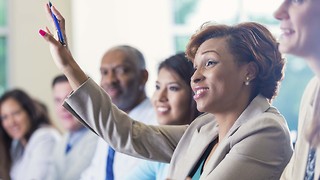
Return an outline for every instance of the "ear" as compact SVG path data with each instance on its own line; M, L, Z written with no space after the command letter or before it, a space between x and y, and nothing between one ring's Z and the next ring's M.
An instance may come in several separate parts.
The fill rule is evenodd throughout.
M148 72L146 69L142 69L144 70L141 70L141 85L145 86L146 82L148 81L148 75L149 77Z
M255 79L258 73L258 67L255 62L249 62L246 66L246 76L245 74L246 81L251 81Z

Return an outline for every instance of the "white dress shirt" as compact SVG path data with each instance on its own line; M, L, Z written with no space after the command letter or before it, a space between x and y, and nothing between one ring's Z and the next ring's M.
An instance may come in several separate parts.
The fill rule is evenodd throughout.
M41 127L33 133L24 149L21 144L16 141L13 142L11 154L13 162L10 173L12 180L40 180L44 179L48 171L51 160L52 154L52 150L60 138L60 134L54 128L48 127Z

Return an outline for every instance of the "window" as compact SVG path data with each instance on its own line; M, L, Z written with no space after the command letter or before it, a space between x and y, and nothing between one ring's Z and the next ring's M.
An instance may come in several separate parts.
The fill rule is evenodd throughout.
M249 0L227 0L223 1L219 0L175 0L172 6L174 9L174 25L173 32L176 51L184 51L189 38L205 21L214 21L218 23L232 24L247 21L254 21L266 25L272 33L276 36L279 34L279 23L273 16L274 11L281 2L276 2L270 3L269 1L259 0L255 1ZM287 120L290 130L296 131L297 127L300 100L305 87L312 76L312 73L303 60L288 55L287 58L285 77L281 85L279 94L273 103L273 105L277 107Z
M0 95L4 92L7 86L7 44L7 18L6 13L7 15L6 8L6 0L0 0Z

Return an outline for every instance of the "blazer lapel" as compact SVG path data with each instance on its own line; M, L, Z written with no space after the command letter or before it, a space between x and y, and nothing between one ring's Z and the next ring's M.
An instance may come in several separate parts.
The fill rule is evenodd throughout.
M186 152L186 154L182 160L180 165L183 165L184 169L182 173L183 174L185 174L189 175L200 158L205 151L207 147L213 140L217 138L218 134L218 128L216 124L214 127L208 125L201 128L200 131L194 131L194 133L190 141L189 147L188 148Z
M233 126L231 127L226 136L227 137L229 137L233 135L241 125L245 123L254 117L256 117L266 111L267 111L270 106L270 105L265 98L260 95L257 96L257 97L252 100L252 101L248 106L242 113L235 122Z
M209 161L206 165L202 174L201 177L205 177L209 175L219 164L225 157L229 152L230 150L230 143L229 138L225 138L220 144L217 148L214 153L211 157Z

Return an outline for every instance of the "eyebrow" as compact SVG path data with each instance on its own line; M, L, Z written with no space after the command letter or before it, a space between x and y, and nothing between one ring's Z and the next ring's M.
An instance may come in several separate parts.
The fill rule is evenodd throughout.
M118 64L114 66L107 66L109 67L102 66L101 65L100 70L111 69L115 69L121 67L133 67L129 64Z
M220 57L222 56L215 50L207 50L201 53L201 55L203 55L207 53L214 53L218 55Z
M176 81L175 82L169 81L171 82L167 83L167 85L181 85L179 86L183 85L181 83ZM160 84L160 82L158 81L156 81L156 84Z

